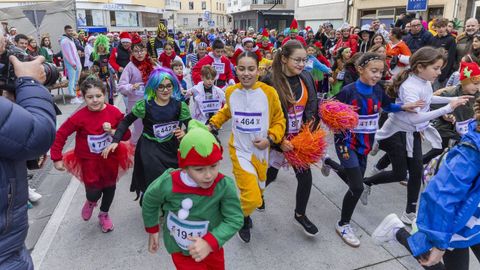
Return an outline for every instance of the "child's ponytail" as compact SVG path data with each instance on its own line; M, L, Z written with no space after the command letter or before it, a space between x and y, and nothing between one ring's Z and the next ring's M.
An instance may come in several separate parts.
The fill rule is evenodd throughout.
M410 64L410 68L408 68L401 72L393 81L392 86L387 88L387 93L390 97L394 98L398 97L398 92L401 85L408 78L411 73L418 74L418 69L420 66L424 68L431 65L434 65L437 61L442 60L444 66L446 63L446 58L447 60L446 51L442 48L436 48L428 46L427 47L423 47L418 50L411 56L409 60Z

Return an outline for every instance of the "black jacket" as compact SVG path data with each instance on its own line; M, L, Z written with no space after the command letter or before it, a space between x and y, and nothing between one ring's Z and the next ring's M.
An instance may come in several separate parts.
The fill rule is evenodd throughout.
M404 41L407 45L412 53L412 54L422 47L427 46L431 43L431 41L433 38L432 34L424 29L423 28L420 32L414 35L410 33L408 33L404 40Z
M453 72L454 72L454 68L456 60L456 39L450 34L445 35L447 36L439 37L438 35L432 38L430 44L427 44L436 48L444 48L447 52L447 62L443 69L441 74L438 78L439 82L443 82L448 79Z

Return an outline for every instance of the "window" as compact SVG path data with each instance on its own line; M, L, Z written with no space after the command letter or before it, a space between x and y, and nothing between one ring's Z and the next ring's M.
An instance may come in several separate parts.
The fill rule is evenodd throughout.
M181 2L179 2L179 9L181 10L182 9Z
M194 2L189 2L189 9L192 10L194 9Z
M216 10L219 10L219 4L220 3L216 2Z
M102 10L77 10L77 22L78 26L102 26L104 25L103 12Z
M202 20L202 18L198 18L198 26L201 26Z
M113 11L112 11L110 11L110 16L111 24L112 26L129 27L134 27L139 26L138 23L138 13L136 12Z
M157 27L159 23L159 15L161 14L143 12L141 14L143 27Z
M206 10L206 1L202 1L201 6L202 4L202 10Z
M183 24L184 26L188 25L188 18L183 18Z

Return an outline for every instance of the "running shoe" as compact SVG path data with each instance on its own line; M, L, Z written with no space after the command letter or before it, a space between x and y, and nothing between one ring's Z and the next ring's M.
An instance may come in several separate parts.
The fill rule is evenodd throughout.
M256 211L263 212L265 211L265 201L263 195L262 197L262 205L256 209L258 210Z
M297 216L297 214L294 214L295 222L295 223L303 228L305 234L309 236L314 236L318 234L318 228L309 220L307 216L303 215L301 216Z
M371 186L364 184L364 189L360 197L360 200L362 204L366 206L367 204L368 206L368 196L370 195L371 191Z
M33 203L39 201L42 197L42 195L38 193L33 189L29 187L28 188L28 197L29 201Z
M383 220L377 227L372 234L372 238L375 244L379 245L383 243L391 242L396 240L396 234L398 230L405 227L405 226L395 213L390 215L386 216Z
M412 225L417 216L415 212L409 213L403 212L403 213L400 219L403 223L408 225Z
M238 233L239 238L245 243L249 243L250 241L251 235L250 230L253 226L253 223L250 217L248 216L249 217L244 217L244 224Z
M98 216L99 220L99 225L100 223L103 232L106 233L113 231L114 227L114 226L107 212L100 212Z
M91 202L87 200L86 200L82 209L81 214L82 218L86 221L88 221L91 217L94 209L97 205L97 203L95 202Z
M407 175L405 179L405 180L399 182L400 184L404 186L408 186L409 174L408 170L407 172Z
M323 163L321 168L321 172L324 177L328 177L329 176L331 171L331 167L330 166L325 164L326 163Z
M379 173L384 171L384 169L379 169L375 166L377 165L374 165L371 170L371 175L375 175Z
M372 156L375 156L379 151L379 146L378 142L375 141L370 152L371 157Z
M337 233L348 246L355 247L355 248L360 246L360 241L356 235L355 234L350 224L346 224L342 226L339 225L339 221L335 223L335 228Z

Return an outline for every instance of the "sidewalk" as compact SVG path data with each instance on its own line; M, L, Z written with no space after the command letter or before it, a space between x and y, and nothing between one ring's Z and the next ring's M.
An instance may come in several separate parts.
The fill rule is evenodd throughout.
M351 222L362 242L359 248L352 248L343 243L334 230L334 224L339 219L341 202L348 187L333 173L327 178L323 177L318 168L313 168L313 187L307 211L308 217L318 226L320 234L313 238L307 237L293 222L295 199L296 179L292 171L281 170L276 182L269 186L265 193L266 211L253 213L252 241L246 245L235 236L225 246L227 269L272 269L276 270L299 269L386 269L390 270L405 269L421 269L418 264L400 244L374 245L370 236L374 229L386 215L393 212L401 215L406 201L406 188L396 183L373 188L368 207L359 204ZM50 219L46 217L42 222L48 222L33 250L32 256L37 269L53 270L60 269L143 269L175 269L162 244L157 254L151 255L147 249L147 234L144 230L140 208L137 201L133 201L135 195L129 192L131 171L120 180L117 187L115 199L110 212L115 228L113 232L105 234L101 232L97 219L98 207L89 222L85 222L79 215L85 199L85 192L83 186L69 175L52 170L40 187L40 191L44 191L46 186L56 190L66 189ZM231 176L231 163L226 151L221 166L221 172ZM225 148L230 131L228 123L219 135ZM479 269L479 265L475 258L471 256L471 269ZM370 166L381 156L380 154L369 159ZM329 147L329 155L336 158L333 147ZM48 200L49 196L44 196L44 200Z

